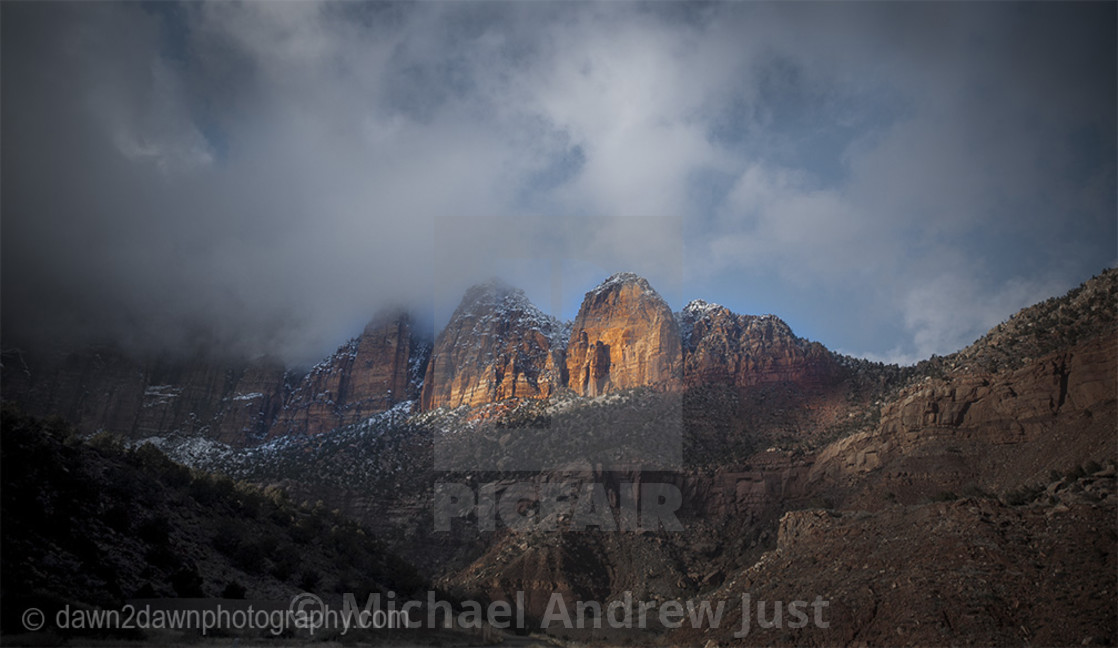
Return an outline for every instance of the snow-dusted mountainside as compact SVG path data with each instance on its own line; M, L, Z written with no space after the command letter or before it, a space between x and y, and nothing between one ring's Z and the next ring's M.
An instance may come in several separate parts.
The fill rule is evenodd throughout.
M410 432L409 417L415 401L403 401L386 411L375 414L360 422L336 428L318 435L292 435L277 437L255 446L238 448L203 438L184 435L154 436L139 439L128 443L133 447L151 444L179 463L204 471L220 473L234 478L266 482L301 476L306 479L324 461L331 467L323 470L315 480L347 486L375 485L413 468L404 461L399 443Z
M742 387L760 384L785 382L806 385L827 385L841 382L845 373L833 354L820 344L797 337L786 323L774 315L737 315L721 305L693 299L676 317L680 327L685 354L684 374L689 385L727 382Z
M511 287L497 279L469 289L448 323L436 340L427 369L421 396L421 408L473 406L514 398L545 398L564 385L562 362L564 327L554 318L545 314L527 299L522 291Z

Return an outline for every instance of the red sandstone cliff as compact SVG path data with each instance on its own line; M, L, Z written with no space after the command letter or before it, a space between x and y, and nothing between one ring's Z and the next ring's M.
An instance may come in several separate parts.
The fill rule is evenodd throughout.
M523 292L495 280L470 289L437 339L426 371L421 398L421 407L426 410L441 407L475 406L511 398L543 398L564 385L561 340L561 325L553 318L543 313L527 299Z
M695 299L685 307L680 316L684 347L684 376L688 386L711 383L729 383L742 387L778 382L790 382L802 384L820 384L834 377L838 369L832 354L820 344L796 337L786 323L772 315L758 316L738 315L719 305Z
M682 352L679 328L669 307L644 278L630 273L620 273L612 276L586 295L572 327L566 362L570 388L580 395L595 396L617 390L641 386L677 387L681 384L682 366Z
M366 327L361 335L343 346L329 358L312 369L291 394L272 428L272 436L291 434L318 434L359 422L374 414L385 411L399 402L416 399L418 395L418 380L429 350L415 334L411 316L398 312L376 317Z

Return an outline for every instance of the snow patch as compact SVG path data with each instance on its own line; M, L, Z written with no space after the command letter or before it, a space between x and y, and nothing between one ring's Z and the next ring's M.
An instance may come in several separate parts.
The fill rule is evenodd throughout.
M498 345L503 344L506 331L525 332L536 331L548 339L550 349L565 349L570 333L570 323L563 322L545 313L529 300L523 291L496 280L470 288L453 319L469 318L474 320L471 338L478 340L496 333Z
M143 407L151 407L168 404L182 393L182 387L178 387L171 385L153 385L146 388L144 394L144 400Z
M642 288L642 294L661 298L658 294L643 277L631 272L620 272L612 275L592 290L586 293L586 297L597 297L603 293L626 284L634 283Z
M705 317L724 308L720 304L707 302L701 299L694 299L684 307L683 312L698 318Z

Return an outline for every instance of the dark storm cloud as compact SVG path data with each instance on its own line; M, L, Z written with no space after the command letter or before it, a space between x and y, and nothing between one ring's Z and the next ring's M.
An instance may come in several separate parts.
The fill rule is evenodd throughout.
M683 298L705 296L740 310L777 311L833 347L900 361L951 351L1025 304L1069 287L1115 260L1115 20L1113 4L574 4L194 3L6 3L2 10L3 329L5 346L46 339L55 344L111 338L139 348L214 349L310 362L356 331L380 305L410 301L445 312L469 283L502 271L547 307L553 267L563 268L567 315L587 285L620 268L645 273L678 308Z

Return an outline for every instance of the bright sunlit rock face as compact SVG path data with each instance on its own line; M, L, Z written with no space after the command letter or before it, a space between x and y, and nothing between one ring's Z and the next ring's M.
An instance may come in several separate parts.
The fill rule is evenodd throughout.
M622 389L640 386L679 386L682 374L682 353L679 329L670 308L645 279L630 273L621 273L610 277L595 289L587 293L573 324L567 351L567 369L571 388L580 395L595 396Z

